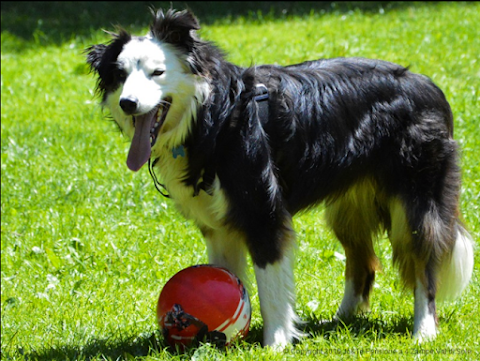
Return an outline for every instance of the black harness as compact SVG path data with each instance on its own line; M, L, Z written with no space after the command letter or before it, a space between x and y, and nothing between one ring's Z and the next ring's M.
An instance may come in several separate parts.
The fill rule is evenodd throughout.
M265 125L268 121L269 114L268 110L268 103L269 95L267 87L264 84L260 83L256 85L256 89L254 99L257 103L258 109L258 113L259 119L262 125Z
M262 126L264 126L268 122L269 116L269 105L268 103L269 95L267 87L262 83L256 84L255 93L253 99L257 104L258 113L258 117ZM159 182L154 171L154 167L157 162L159 158L156 159L151 162L151 157L148 162L148 168L157 190L161 195L167 198L172 198L169 194L164 192L166 189L165 185ZM173 156L175 159L178 155L185 156L183 145L181 148L183 153L178 152L178 148L173 150ZM199 190L202 189L208 194L211 195L213 194L207 189L204 184L199 184ZM198 191L195 191L195 196L198 195Z

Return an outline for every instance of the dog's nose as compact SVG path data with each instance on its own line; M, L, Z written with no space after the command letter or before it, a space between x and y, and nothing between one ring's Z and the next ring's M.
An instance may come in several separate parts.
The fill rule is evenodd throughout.
M133 98L121 98L119 104L120 106L125 113L129 115L134 114L137 108L138 104L138 103L137 99Z

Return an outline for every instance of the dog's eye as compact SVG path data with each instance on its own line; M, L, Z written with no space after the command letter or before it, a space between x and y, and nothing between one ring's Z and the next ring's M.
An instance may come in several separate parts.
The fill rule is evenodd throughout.
M127 73L123 70L119 70L117 74L118 79L122 81L126 79L127 77Z
M161 76L164 72L164 70L156 69L156 71L155 69L151 75L152 76Z

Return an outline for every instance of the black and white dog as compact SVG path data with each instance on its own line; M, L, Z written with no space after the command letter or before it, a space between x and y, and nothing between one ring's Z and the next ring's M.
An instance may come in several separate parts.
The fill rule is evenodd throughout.
M453 122L451 109L442 91L427 78L390 62L360 58L321 59L290 66L263 65L244 68L228 63L216 45L198 38L199 23L190 11L158 10L147 36L133 36L122 30L107 44L94 45L87 50L88 63L98 76L98 88L102 101L125 134L132 139L127 161L128 167L135 172L147 163L157 186L164 188L184 216L194 220L206 238L210 263L226 267L242 278L248 252L253 260L264 326L264 344L280 348L301 335L295 325L293 260L295 245L292 218L296 213L325 202L327 222L344 247L346 256L346 275L345 294L336 314L339 319L369 309L369 296L379 262L372 243L378 233L387 232L392 244L394 263L398 266L403 282L414 291L414 337L419 340L432 338L437 334L436 299L457 297L469 282L473 267L473 242L459 220L460 173L457 144L453 139Z

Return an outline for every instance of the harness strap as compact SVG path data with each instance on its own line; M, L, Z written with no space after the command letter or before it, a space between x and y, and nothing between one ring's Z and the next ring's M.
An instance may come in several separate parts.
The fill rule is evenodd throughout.
M258 108L258 115L260 122L263 126L268 122L269 116L269 108L268 103L269 95L267 87L261 83L257 83L255 91L254 100L257 104ZM159 159L157 158L153 162L149 158L148 167L150 174L153 179L156 189L165 197L170 198L169 194L164 192L163 190L166 190L165 186L159 182L154 171L154 167ZM206 184L210 185L213 181L212 175L208 176L204 174L204 181L199 184L195 189L194 196L198 195L200 190L204 190L206 192L210 195L213 195ZM178 156L185 156L185 152L183 146L172 149L174 159Z
M263 84L259 82L256 86L255 94L254 99L257 103L258 107L258 114L261 124L264 125L268 122L269 114L268 109L269 111L268 103L269 95L267 87Z

